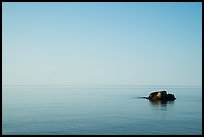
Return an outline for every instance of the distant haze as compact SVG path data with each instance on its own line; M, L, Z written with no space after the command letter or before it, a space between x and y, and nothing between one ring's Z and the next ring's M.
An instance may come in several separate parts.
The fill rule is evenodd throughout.
M158 2L150 3L134 2L100 3L75 3L71 2L61 3L43 3L39 2L33 3L18 3L2 2L2 37L3 41L2 52L2 80L4 85L33 84L60 84L64 85L69 84L127 85L174 85L201 86L202 80L202 2L168 3L169 2L162 3Z

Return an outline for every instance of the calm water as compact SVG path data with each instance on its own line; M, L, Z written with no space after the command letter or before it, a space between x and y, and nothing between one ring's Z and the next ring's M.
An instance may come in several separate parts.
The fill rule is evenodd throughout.
M3 134L138 134L142 135L161 134L202 134L202 88L196 87L167 87L133 86L14 86L10 87L3 87L2 100L3 98ZM148 96L149 93L157 90L165 90L169 93L173 93L177 99L173 102L168 102L165 104L158 103L153 103L148 100L139 98L137 97Z

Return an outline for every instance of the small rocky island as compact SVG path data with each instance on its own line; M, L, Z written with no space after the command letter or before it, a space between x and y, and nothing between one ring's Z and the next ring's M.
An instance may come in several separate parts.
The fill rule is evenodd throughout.
M145 98L148 99L152 101L162 100L163 101L172 101L176 99L174 95L172 94L167 94L167 92L165 91L156 91L158 92L154 92L150 93L148 97Z

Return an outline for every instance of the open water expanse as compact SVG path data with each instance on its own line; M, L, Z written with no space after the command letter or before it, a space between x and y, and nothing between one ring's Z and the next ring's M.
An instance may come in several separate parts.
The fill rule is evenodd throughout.
M2 99L2 112L3 110L2 123L2 134L19 134L34 135L47 134L62 135L66 134L87 135L97 135L101 134L105 135L109 134L138 135L163 135L194 134L198 135L202 134L202 87L170 87L162 86L158 87L154 86L3 86ZM149 100L140 98L138 97L147 96L151 91L164 90L175 95L176 100L172 102L168 102L163 104L159 102L150 102Z

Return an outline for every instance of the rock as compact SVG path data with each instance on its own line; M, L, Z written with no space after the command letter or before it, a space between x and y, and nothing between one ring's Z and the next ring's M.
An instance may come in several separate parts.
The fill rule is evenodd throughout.
M165 91L156 91L158 92L154 92L150 93L148 98L147 99L155 101L153 100L168 100L166 101L171 100L175 100L176 99L174 95L172 94L167 94L167 92Z
M167 93L166 100L175 100L176 99L174 95L172 94L168 94Z

